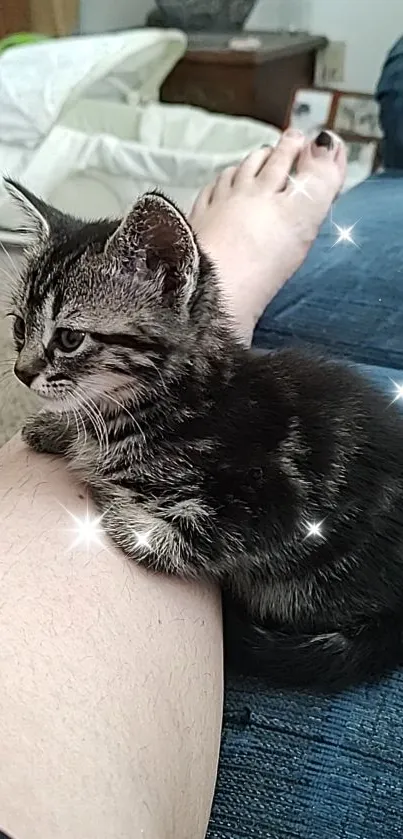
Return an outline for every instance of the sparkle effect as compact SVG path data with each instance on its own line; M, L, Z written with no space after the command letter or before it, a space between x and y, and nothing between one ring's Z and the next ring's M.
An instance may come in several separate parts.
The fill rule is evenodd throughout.
M322 527L324 520L318 522L309 522L304 525L307 531L305 539L310 538L319 538L323 539L325 538L322 531Z
M75 527L70 529L69 532L73 532L76 537L69 547L70 550L80 547L84 547L88 550L93 545L97 545L106 548L102 539L104 532L101 524L104 514L97 516L91 516L89 512L87 502L87 513L83 516L78 516L66 508L62 505L74 523Z
M149 538L154 528L149 529L149 530L141 532L134 530L133 531L137 541L135 547L140 548L144 548L147 550L151 550L151 546Z
M309 181L309 176L302 178L296 178L289 174L288 179L292 186L293 187L290 193L291 197L297 194L301 194L305 196L311 200L313 200L312 197L306 189L307 184Z
M393 380L391 380L396 390L395 396L391 404L392 404L400 399L403 399L403 384L399 384Z
M354 224L348 227L341 227L336 222L332 222L337 231L339 235L337 239L334 243L332 247L338 244L343 242L351 244L355 246L355 247L359 247L353 238L351 234L357 223Z

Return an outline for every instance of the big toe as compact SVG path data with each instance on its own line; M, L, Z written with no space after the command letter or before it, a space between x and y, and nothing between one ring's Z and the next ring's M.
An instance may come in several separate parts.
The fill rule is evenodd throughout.
M345 145L337 135L328 131L322 131L315 140L305 146L297 160L295 176L290 178L285 193L294 196L303 203L310 202L315 205L316 213L320 216L324 215L329 209L332 202L340 191L345 178L347 162Z

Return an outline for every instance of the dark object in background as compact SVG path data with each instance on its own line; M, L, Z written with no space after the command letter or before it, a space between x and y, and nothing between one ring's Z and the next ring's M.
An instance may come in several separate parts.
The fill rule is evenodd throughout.
M230 33L207 32L203 33L189 33L186 53L173 69L161 87L161 101L176 104L194 105L215 112L236 116L245 116L264 121L280 128L284 127L294 91L301 87L309 87L313 84L315 63L318 51L326 47L328 43L326 37L285 33L257 31L250 31L237 36L237 40L245 37L245 47L252 38L260 45L241 49L231 46L232 37Z
M383 66L382 72L376 90L376 96L380 109L380 119L384 135L381 145L380 157L382 158L382 165L387 169L403 170L403 37L400 37L388 54Z
M187 31L233 32L241 30L243 25L255 4L255 0L156 0L157 9L152 10L148 16L147 22L149 26L178 28Z

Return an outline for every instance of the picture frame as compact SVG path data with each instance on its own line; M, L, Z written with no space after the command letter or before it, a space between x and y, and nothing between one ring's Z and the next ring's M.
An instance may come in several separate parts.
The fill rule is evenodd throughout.
M296 90L291 103L290 111L288 117L288 127L301 130L309 140L318 134L324 127L328 125L331 115L333 100L333 92L325 90L301 88Z
M301 129L309 141L322 130L331 129L345 141L347 152L348 166L351 178L363 179L379 168L381 163L380 144L382 133L378 115L378 106L372 95L358 92L329 88L297 88L291 98L284 128L292 127Z
M367 167L370 170L372 170L376 153L377 143L373 140L371 141L351 140L346 141L347 155L347 160L348 164L360 164Z
M373 140L374 138L381 139L382 134L379 122L378 111L378 105L372 96L361 94L340 93L337 97L333 122L333 127L336 132L340 134L353 134Z

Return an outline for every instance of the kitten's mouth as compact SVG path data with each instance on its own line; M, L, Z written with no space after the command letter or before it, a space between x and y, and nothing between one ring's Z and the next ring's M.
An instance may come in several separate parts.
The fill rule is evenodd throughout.
M54 386L50 383L46 382L37 387L31 387L30 390L45 403L48 410L55 410L68 412L72 405L75 406L76 403L74 391L74 387L72 387L70 382L64 386L58 385Z
M68 397L64 396L48 394L41 393L37 391L33 391L41 400L42 402L46 403L46 408L51 411L66 412L69 410L69 401Z
M46 406L47 410L58 412L68 413L92 411L96 412L102 409L103 404L108 403L113 406L120 406L122 401L126 401L128 397L133 398L134 393L132 377L127 377L127 382L120 377L117 381L109 379L106 383L109 387L105 388L105 380L100 381L91 379L87 382L77 384L69 380L64 387L60 383L53 385L48 381L44 382L38 387L33 386L29 388Z
M81 413L96 412L98 409L97 401L94 396L86 393L84 389L76 388L73 386L63 393L57 393L39 394L46 403L48 410L52 410L65 413Z

